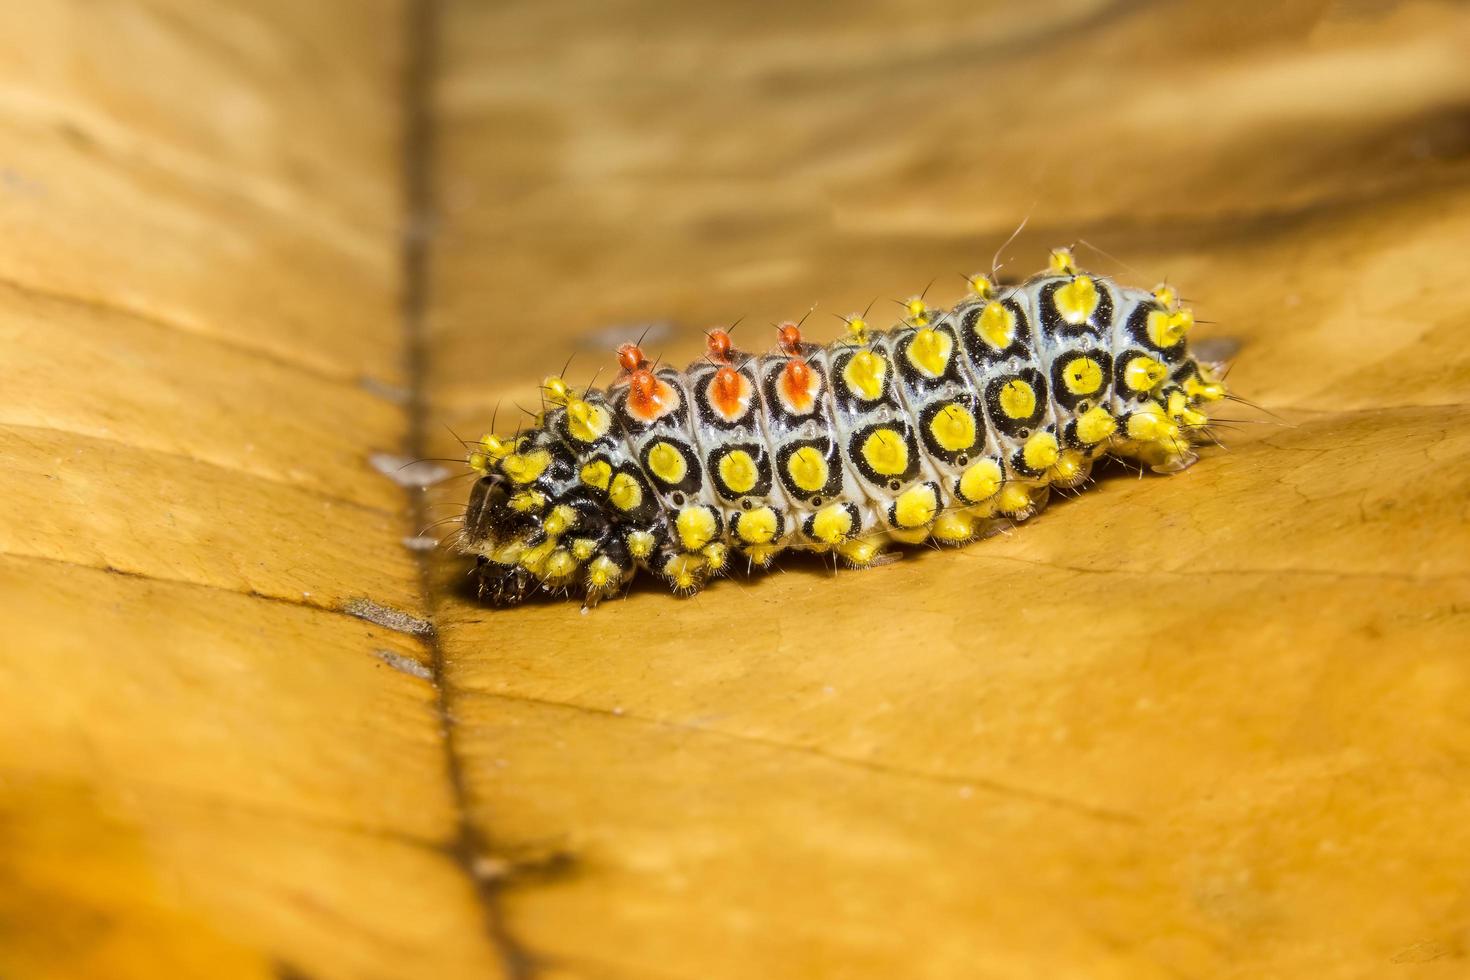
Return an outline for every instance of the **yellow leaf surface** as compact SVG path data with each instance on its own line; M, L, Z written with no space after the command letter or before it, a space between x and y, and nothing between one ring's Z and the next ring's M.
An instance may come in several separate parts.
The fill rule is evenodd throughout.
M841 5L346 3L47 0L0 9L0 637L0 972L7 977L844 977L1463 976L1470 951L1470 770L1470 346L1469 16L1444 3ZM1280 418L1235 405L1226 444L1177 477L1110 475L1006 536L848 575L803 560L678 601L653 584L587 614L559 601L493 611L467 599L462 561L403 543L463 503L466 481L404 491L396 457L459 455L447 428L474 437L576 352L568 380L584 383L646 325L667 362L695 357L704 327L744 316L736 342L763 348L771 323L822 303L807 326L919 292L946 306L1025 217L1004 271L1023 276L1064 243L1093 271L1146 287L1167 276L1200 313L1196 336L1240 345L1230 385Z

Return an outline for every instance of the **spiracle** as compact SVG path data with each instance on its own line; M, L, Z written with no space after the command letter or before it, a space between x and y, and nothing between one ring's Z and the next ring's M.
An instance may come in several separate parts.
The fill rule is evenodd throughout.
M771 352L742 353L725 329L710 330L706 356L683 371L652 365L635 343L618 348L620 375L606 390L575 391L557 376L543 382L544 409L530 430L509 438L486 435L467 460L478 475L460 533L460 548L477 559L478 594L497 604L514 604L537 590L581 597L590 605L625 588L640 569L659 575L679 594L692 594L735 565L766 567L787 548L829 553L855 569L883 562L888 543L960 545L1026 519L1043 509L1051 487L1079 488L1102 455L1124 458L1165 474L1180 471L1196 460L1194 447L1209 437L1205 406L1226 396L1219 366L1191 357L1186 339L1195 319L1170 286L1134 290L1079 270L1070 251L1057 249L1046 271L1008 289L981 275L969 279L970 296L946 311L910 298L902 321L887 331L873 330L862 315L846 318L847 336L824 347L804 341L798 323L782 324Z

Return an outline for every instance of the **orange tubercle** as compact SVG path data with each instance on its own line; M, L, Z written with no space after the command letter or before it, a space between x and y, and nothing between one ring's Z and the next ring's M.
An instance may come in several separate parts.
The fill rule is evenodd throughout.
M707 350L709 358L718 363L727 363L732 347L732 342L728 332L722 329L715 328L707 332Z
M782 350L789 354L798 353L802 339L799 327L794 323L786 323L778 326L778 341Z
M629 393L627 405L630 412L644 421L650 421L664 414L673 404L673 393L668 384L646 369L640 368L632 372L629 381Z
M747 379L731 367L726 366L719 369L711 381L709 389L710 400L715 409L728 419L733 420L743 415L749 402L751 386Z
M787 362L782 372L781 383L785 398L794 410L804 412L811 407L813 399L811 390L812 374L811 368L802 357L792 357Z
M643 353L638 345L633 343L624 343L617 348L618 361L623 370L631 374L640 370L647 363Z

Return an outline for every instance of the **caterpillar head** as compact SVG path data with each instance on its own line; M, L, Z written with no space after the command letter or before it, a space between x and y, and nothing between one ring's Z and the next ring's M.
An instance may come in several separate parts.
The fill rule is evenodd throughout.
M469 466L481 475L472 492L462 531L462 550L477 557L480 595L498 604L515 604L538 592L586 594L590 602L619 589L633 576L635 554L631 552L626 517L610 499L611 467L588 462L584 455L591 445L580 445L575 434L584 431L564 407L557 407L538 420L541 427L512 441L487 435L470 455ZM644 539L633 535L632 545L642 544Z

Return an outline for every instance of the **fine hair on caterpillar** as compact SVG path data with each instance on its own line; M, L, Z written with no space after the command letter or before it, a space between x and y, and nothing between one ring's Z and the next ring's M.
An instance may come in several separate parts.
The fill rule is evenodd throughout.
M572 389L558 374L542 383L543 410L514 436L487 435L472 447L468 462L477 475L458 540L461 551L474 556L477 593L496 604L514 604L537 592L581 596L590 605L625 588L640 570L659 576L678 594L693 594L737 564L764 568L786 549L822 553L852 568L872 567L891 557L888 545L960 545L1029 518L1044 508L1052 489L1075 492L1086 483L1095 462L1106 455L1160 473L1180 472L1196 460L1195 446L1214 441L1205 408L1226 397L1222 366L1192 356L1187 341L1195 318L1172 287L1129 288L1079 269L1070 249L1057 249L1046 270L1014 286L997 286L992 274L967 277L970 295L948 310L928 306L922 293L902 302L903 318L888 330L873 330L865 313L845 316L845 336L822 347L804 339L800 321L780 324L771 350L738 351L727 328L708 331L706 355L682 371L650 362L636 342L617 348L619 375L604 389Z

